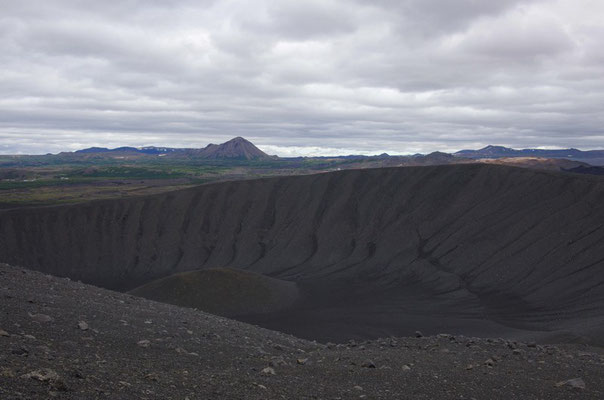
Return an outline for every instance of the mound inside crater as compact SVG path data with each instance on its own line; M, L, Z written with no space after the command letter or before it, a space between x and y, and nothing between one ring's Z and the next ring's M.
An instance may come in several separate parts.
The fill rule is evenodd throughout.
M228 268L213 268L202 270L186 272L176 274L150 282L131 291L130 294L166 303L198 309L218 315L229 317L235 317L244 315L265 314L283 311L293 306L299 298L300 294L296 283L273 278L247 271Z

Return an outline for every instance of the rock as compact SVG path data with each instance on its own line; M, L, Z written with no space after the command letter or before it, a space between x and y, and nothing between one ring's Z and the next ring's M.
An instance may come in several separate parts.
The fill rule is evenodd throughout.
M515 355L521 355L523 354L523 350L516 348L514 349L513 349L512 353Z
M72 370L71 376L78 379L85 379L85 377L83 373L79 370L74 370L73 372Z
M78 328L81 330L85 331L89 329L89 328L88 324L84 321L79 321L78 324Z
M363 391L363 388L360 386L357 385L353 387L353 389L359 391Z
M0 329L0 337L10 337L10 334L4 330L2 329Z
M270 366L272 367L283 366L287 366L288 364L282 356L276 356L272 357L270 362L269 363Z
M65 384L57 372L49 368L42 368L44 369L35 370L26 374L25 374L20 377L27 379L34 379L43 382L49 383L53 389L61 391L67 390Z
M305 365L308 361L308 358L298 358L297 360L297 364L301 365Z
M139 346L145 348L149 347L151 344L150 340L144 339L137 342L138 347Z
M26 348L22 346L21 346L11 350L11 354L22 356L26 356L29 354L29 350Z
M156 373L150 373L145 375L145 379L156 382L159 382L159 375Z
M406 372L410 371L411 369L411 367L405 364L405 365L402 366L402 370Z
M487 359L484 363L484 365L488 367L492 367L495 366L496 361L491 358Z
M267 375L276 375L276 373L274 369L270 367L265 367L261 372L262 374Z
M29 315L32 319L33 320L37 322L42 323L52 322L53 320L54 319L50 316L43 314L29 314Z
M366 360L362 362L361 367L366 368L376 368L376 367L375 363L371 360Z
M181 347L177 347L174 349L177 353L181 354L185 354L191 356L199 356L199 354L194 352L189 352Z
M586 385L582 378L572 378L574 379L570 379L563 381L557 382L556 385L558 387L567 386L576 389L582 390L586 388Z
M422 332L418 331L415 332L415 337L418 338L424 337L423 336Z

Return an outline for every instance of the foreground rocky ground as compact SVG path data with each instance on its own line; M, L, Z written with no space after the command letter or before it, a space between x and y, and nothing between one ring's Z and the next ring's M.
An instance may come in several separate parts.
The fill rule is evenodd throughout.
M602 349L576 345L557 346L452 336L443 334L434 337L394 338L343 344L320 344L203 313L195 310L176 307L0 264L0 399L32 399L53 397L67 399L339 399L357 398L378 399L553 399L604 399L604 353Z

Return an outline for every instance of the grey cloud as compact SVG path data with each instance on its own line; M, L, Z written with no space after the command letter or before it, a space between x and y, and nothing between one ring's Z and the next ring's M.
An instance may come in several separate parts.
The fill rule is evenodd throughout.
M280 38L298 40L304 40L328 37L351 32L356 29L353 12L348 8L334 2L313 0L302 2L267 2L264 17L257 20L244 20L242 26L256 32L268 35L278 34Z
M434 0L377 0L369 3L375 6L385 21L391 20L396 22L394 30L402 35L413 37L424 37L437 36L466 29L471 23L483 17L498 15L520 4L527 4L533 2L532 0L511 0L489 1L463 0L452 1ZM359 1L360 4L368 4L367 2Z
M602 41L604 7L594 3L582 10L576 1L562 0L556 2L511 0L492 2L465 0L453 2L444 0L355 2L333 1L294 2L282 1L142 1L104 2L68 0L45 2L0 0L3 14L0 18L0 93L0 152L44 152L91 145L172 145L201 146L239 135L275 149L342 149L363 152L409 152L458 149L494 143L518 147L545 146L603 147L604 59Z

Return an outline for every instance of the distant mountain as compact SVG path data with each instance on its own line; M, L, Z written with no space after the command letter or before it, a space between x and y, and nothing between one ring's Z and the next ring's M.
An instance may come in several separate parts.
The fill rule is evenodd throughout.
M480 158L524 157L560 158L578 158L582 159L591 158L604 158L604 150L600 150L582 151L574 148L566 149L556 149L552 150L544 149L522 149L520 150L499 146L490 145L478 150L462 150L454 153L455 156L475 159Z
M261 159L267 159L271 157L259 149L251 142L241 137L237 137L219 145L213 144L212 143L198 153L202 158L213 159L242 159L246 160Z
M421 159L421 164L431 165L444 164L454 163L457 161L456 157L448 153L437 151L424 155L420 154L415 156L407 157L414 161L420 161Z
M489 164L505 165L526 168L545 170L561 171L562 170L572 170L576 168L580 168L589 167L589 164L570 158L554 158L532 157L502 157L498 158L492 157L494 158L484 158L476 160L482 163Z
M91 147L84 149L75 151L75 153L87 154L104 153L121 153L125 152L132 153L137 153L141 151L137 148L131 147L120 147L112 149L101 147Z
M243 160L268 159L271 157L259 149L251 142L241 137L237 137L221 144L210 144L204 148L196 149L180 148L158 147L151 146L139 148L131 147L121 147L112 149L101 147L92 147L75 151L76 154L93 154L122 153L148 155L164 155L196 157L208 159L239 159Z

